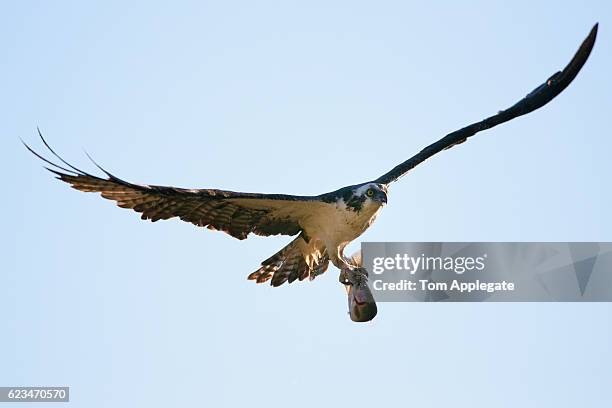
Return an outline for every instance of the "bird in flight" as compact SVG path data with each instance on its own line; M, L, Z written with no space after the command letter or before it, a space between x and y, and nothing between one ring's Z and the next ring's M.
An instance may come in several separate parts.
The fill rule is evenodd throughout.
M355 280L350 278L350 273L360 268L344 254L345 247L364 232L373 222L381 209L387 203L390 184L430 157L464 141L477 133L531 112L545 105L560 93L571 83L587 60L595 43L598 28L596 24L566 67L552 76L513 106L481 121L452 132L376 179L360 184L343 187L338 190L314 196L248 193L211 189L192 189L136 184L122 180L93 162L106 175L100 178L70 165L52 149L39 132L44 145L60 164L51 161L24 144L28 150L51 166L46 168L75 189L85 192L98 192L104 198L116 201L119 207L131 209L141 214L141 219L155 221L177 217L198 226L221 231L239 239L246 239L251 233L262 236L283 235L296 236L291 242L275 254L262 262L260 267L247 278L260 283L270 281L273 287L307 278L312 279L325 272L330 262L349 276L344 282L348 284Z

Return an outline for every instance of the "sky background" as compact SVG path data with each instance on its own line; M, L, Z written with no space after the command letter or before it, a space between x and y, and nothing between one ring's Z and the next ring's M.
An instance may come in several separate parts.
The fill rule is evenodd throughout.
M3 182L0 291L0 385L70 385L73 407L260 406L333 406L573 407L611 405L612 321L610 304L381 304L374 322L356 325L347 316L346 296L334 267L316 280L274 288L245 280L259 263L291 240L287 237L235 239L174 220L152 224L100 197L77 192L54 180L19 143L19 136L37 148L36 125L58 151L75 164L95 171L82 152L84 148L108 169L131 182L295 194L316 194L372 179L445 134L509 106L567 63L595 21L601 22L598 42L582 73L566 91L543 109L487 132L426 162L391 188L390 201L375 223L348 251L358 250L360 241L612 241L611 138L612 6L607 2L473 2L346 1L4 2L0 5L0 145Z

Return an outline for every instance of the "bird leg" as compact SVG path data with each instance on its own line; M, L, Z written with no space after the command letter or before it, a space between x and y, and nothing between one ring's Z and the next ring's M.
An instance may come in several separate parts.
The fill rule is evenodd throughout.
M339 281L346 286L355 286L367 283L368 273L366 269L362 267L349 266L347 265L341 269L339 277Z

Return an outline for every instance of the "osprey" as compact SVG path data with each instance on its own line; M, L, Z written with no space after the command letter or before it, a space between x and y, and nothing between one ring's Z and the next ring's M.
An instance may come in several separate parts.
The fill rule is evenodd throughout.
M261 267L247 277L261 284L270 280L272 287L297 280L312 279L325 272L330 262L346 274L341 279L346 285L357 280L354 275L360 268L343 252L348 243L360 236L373 222L381 209L387 203L389 185L428 158L465 140L479 132L488 129L535 110L546 104L566 88L584 65L594 45L597 32L597 23L568 65L513 106L481 121L452 132L376 179L361 184L344 187L332 192L314 196L246 193L212 189L192 189L136 184L122 180L93 162L107 177L98 177L72 166L57 154L38 133L47 149L63 164L54 163L36 152L24 143L27 149L51 166L48 170L56 174L57 178L84 192L99 192L104 198L116 201L119 207L132 209L142 214L141 219L155 221L177 217L198 226L221 231L239 239L245 239L251 233L262 236L281 235L296 236L288 245L261 263Z

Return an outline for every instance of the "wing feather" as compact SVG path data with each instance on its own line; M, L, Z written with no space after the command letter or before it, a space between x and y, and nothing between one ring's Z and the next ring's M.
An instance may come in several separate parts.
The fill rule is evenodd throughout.
M66 167L59 165L37 153L24 143L27 149L52 167L45 167L60 179L79 191L100 193L103 198L115 201L118 206L139 212L144 220L158 221L177 217L182 220L198 226L225 232L239 239L244 239L251 233L264 236L273 235L295 235L302 230L301 221L309 216L321 203L318 197L275 194L244 193L213 189L187 189L172 187L134 184L123 180L113 175L94 162L107 177L102 178L83 171L71 165L58 155L38 132L48 150Z
M594 45L597 34L598 25L596 23L572 59L564 69L556 73L513 106L481 121L469 125L463 128L450 133L436 142L428 146L412 157L378 178L373 182L384 184L388 184L395 181L422 162L434 155L444 150L464 142L470 137L484 130L489 129L518 117L529 113L545 105L557 96L572 82L588 59Z

